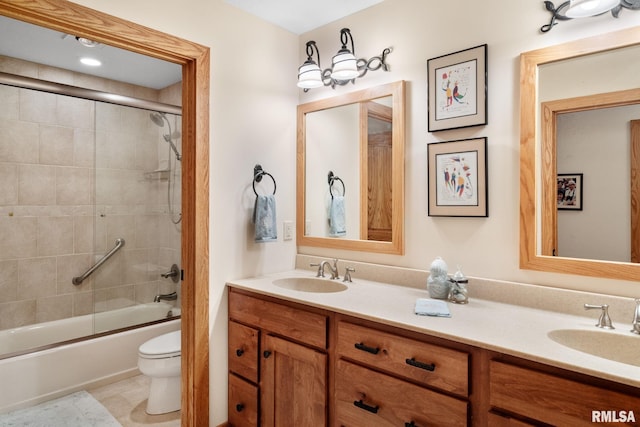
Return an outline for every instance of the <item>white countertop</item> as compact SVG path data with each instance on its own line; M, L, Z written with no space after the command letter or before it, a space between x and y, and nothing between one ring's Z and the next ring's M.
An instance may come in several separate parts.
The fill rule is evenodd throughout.
M562 329L573 329L631 336L629 324L615 323L616 330L602 331L594 326L597 316L584 317L502 303L470 297L468 304L463 305L448 303L451 314L451 318L414 315L414 307L417 299L430 297L426 290L388 284L354 278L352 283L347 283L348 289L340 292L328 293L306 292L286 289L273 284L274 279L290 277L314 277L314 273L307 270L294 270L255 278L232 280L227 284L231 287L253 291L257 293L382 323L487 349L633 386L640 387L640 367L603 358L570 348L547 337L550 331Z

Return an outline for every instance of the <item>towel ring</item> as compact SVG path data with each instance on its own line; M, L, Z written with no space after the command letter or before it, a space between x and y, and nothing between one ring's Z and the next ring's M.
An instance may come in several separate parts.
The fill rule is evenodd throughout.
M256 196L258 196L258 194L256 190L255 183L258 182L258 183L262 181L262 177L265 175L269 176L272 179L274 186L273 194L275 195L276 191L276 182L273 176L265 171L263 170L261 165L257 164L254 168L254 176L252 186L253 186L253 190Z
M334 196L332 192L332 188L335 181L339 181L342 185L343 189L343 193L342 195L344 196L346 192L346 188L344 183L342 179L337 176L331 171L328 174L328 183L332 200Z

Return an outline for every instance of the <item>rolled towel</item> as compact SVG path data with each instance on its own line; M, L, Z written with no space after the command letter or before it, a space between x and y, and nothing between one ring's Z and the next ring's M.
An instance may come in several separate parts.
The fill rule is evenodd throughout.
M277 231L276 214L275 195L258 195L256 198L254 209L253 221L255 225L255 241L258 243L277 241Z
M344 196L334 196L332 199L329 212L329 232L330 236L335 237L340 237L346 235L346 226L345 203Z

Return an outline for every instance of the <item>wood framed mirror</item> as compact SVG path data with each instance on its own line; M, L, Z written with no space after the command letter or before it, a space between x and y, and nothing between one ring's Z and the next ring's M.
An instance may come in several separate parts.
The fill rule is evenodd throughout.
M402 254L404 250L404 211L405 81L400 81L300 105L297 111L297 190L296 209L298 246L309 246L394 254ZM332 237L328 220L334 193L343 196L346 229L342 235Z
M172 62L182 66L183 119L182 158L182 266L185 273L182 285L182 363L182 402L181 425L186 426L209 425L209 377L208 264L208 220L209 104L209 48L63 0L0 0L0 15L107 44L137 53Z
M640 275L640 264L628 262L563 255L555 238L557 231L557 208L556 197L557 173L578 171L557 171L556 134L556 123L559 115L580 110L584 111L611 107L620 102L625 103L635 96L624 90L606 89L589 92L581 79L575 79L571 94L547 103L544 92L554 90L541 83L540 76L545 67L558 65L570 61L596 60L602 62L609 62L609 54L625 54L624 49L634 49L640 42L640 28L636 27L521 54L520 97L521 116L520 161L520 268L533 270L627 280L636 280ZM582 67L585 72L592 72L598 80L627 80L624 78L612 78L607 73ZM630 73L636 74L633 66L629 66Z

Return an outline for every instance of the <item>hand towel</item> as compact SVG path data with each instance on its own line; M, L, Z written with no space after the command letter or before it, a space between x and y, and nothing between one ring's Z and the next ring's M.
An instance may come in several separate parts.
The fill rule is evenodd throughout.
M277 241L277 231L276 214L275 195L258 195L256 198L254 209L253 221L255 225L255 240L257 243Z
M344 196L334 196L331 202L329 212L329 232L330 236L335 237L340 237L346 235L346 226L345 203Z
M420 298L416 300L415 309L415 314L420 315L432 316L439 317L451 317L451 315L447 303L444 301L432 299L424 298Z

